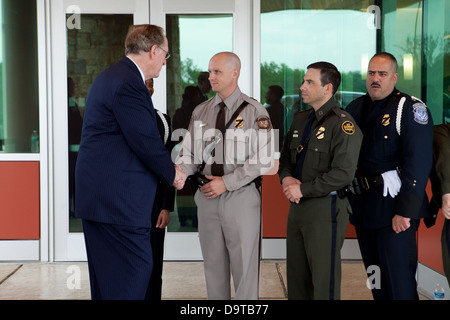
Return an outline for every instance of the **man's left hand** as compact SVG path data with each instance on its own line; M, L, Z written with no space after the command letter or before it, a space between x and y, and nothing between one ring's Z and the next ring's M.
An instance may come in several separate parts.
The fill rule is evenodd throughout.
M297 184L298 183L292 183L294 184L290 184L283 188L283 191L285 195L290 202L296 203L298 204L303 196L300 189L301 183Z
M206 176L207 179L211 180L211 181L200 188L200 192L201 190L205 196L209 199L213 199L217 197L223 193L227 190L222 178L223 177L217 176Z
M411 218L404 217L399 215L395 215L392 220L392 227L393 229L397 234L406 230L410 227L410 220Z

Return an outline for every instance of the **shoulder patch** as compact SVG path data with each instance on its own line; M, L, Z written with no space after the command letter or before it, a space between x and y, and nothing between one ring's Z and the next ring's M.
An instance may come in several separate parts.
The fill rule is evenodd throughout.
M341 127L343 132L349 135L353 135L355 132L355 126L352 121L344 121Z
M422 103L416 103L413 105L414 121L416 122L424 125L428 124L428 116L427 107Z
M259 129L261 129L270 130L272 126L271 125L270 119L269 117L265 115L260 115L262 116L257 117L256 122Z

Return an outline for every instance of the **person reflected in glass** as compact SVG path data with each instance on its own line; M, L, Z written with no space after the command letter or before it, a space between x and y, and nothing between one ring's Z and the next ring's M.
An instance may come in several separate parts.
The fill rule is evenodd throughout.
M448 76L444 78L444 84L443 103L443 124L450 123L450 76Z
M161 300L162 290L162 282L163 262L164 248L165 230L170 221L170 212L174 211L175 188L160 180L157 187L152 212L152 224L150 237L153 257L153 267L149 285L146 296L146 300ZM172 133L170 117L166 114L156 109L157 118L156 116L158 130L162 141L166 147L167 150L171 153L174 146L171 136ZM154 93L153 78L145 82L151 96Z
M197 81L198 82L197 86L190 85L186 87L184 93L181 107L176 110L173 119L173 130L181 129L187 129L189 124L192 113L195 107L204 101L208 100L207 94L211 91L211 85L208 79L210 73L206 72L200 72Z
M284 135L284 117L285 113L284 106L281 100L284 94L284 91L281 86L275 85L271 85L273 86L269 86L268 91L265 98L266 102L269 106L266 108L268 112L274 129L278 131L278 146L277 150L281 151Z

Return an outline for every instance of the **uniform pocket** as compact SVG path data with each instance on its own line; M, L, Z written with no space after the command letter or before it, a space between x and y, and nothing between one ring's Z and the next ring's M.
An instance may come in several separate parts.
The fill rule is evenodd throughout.
M320 172L326 172L330 168L331 162L330 164L331 159L329 149L329 144L321 143L311 143L308 147L308 152L312 154L312 167Z
M298 137L293 137L290 143L290 149L291 163L296 163L297 156L298 152L298 148L300 145L301 139ZM305 150L301 151L303 152L307 151Z

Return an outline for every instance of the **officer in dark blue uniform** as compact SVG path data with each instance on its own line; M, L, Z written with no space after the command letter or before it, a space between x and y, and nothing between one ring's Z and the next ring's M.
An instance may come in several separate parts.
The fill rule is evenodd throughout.
M427 205L428 201L425 190L432 165L433 123L430 113L424 103L417 99L400 92L395 87L398 78L397 69L397 61L393 55L383 52L376 55L370 60L366 83L368 93L352 102L346 109L354 118L364 135L355 179L350 188L350 199L353 210L351 221L355 226L364 263L368 271L374 299L378 300L385 299L418 299L416 278L417 260L416 235L420 220L428 215Z

